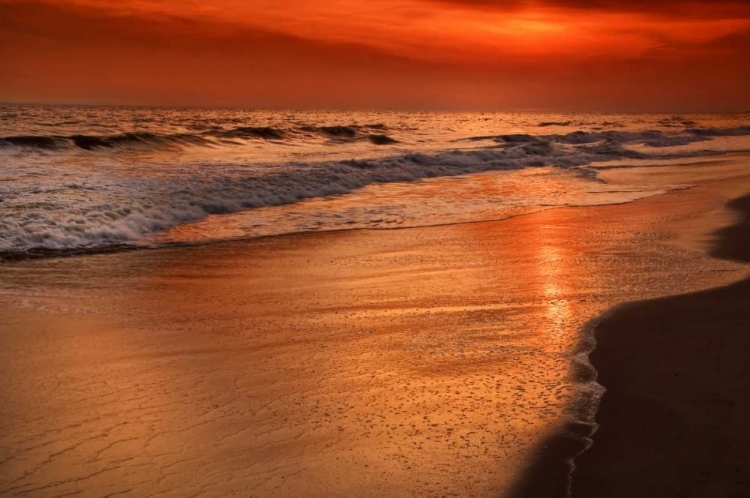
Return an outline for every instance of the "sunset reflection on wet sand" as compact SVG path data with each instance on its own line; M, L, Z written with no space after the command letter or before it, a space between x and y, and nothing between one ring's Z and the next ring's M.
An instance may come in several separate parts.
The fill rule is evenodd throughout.
M0 309L6 340L2 355L2 431L4 469L0 492L52 496L84 490L86 494L181 492L210 495L505 495L522 476L547 435L569 420L582 387L571 378L571 363L586 323L615 303L736 280L741 267L676 247L662 229L662 220L699 211L706 201L698 189L647 199L628 205L549 210L503 221L405 230L305 234L207 246L10 263L4 269Z

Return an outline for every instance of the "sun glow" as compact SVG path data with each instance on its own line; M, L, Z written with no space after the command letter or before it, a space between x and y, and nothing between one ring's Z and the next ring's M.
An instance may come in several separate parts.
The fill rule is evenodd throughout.
M657 81L670 85L670 95L686 104L741 98L750 78L743 66L750 43L750 6L730 0L682 3L674 12L658 6L612 1L596 8L553 0L511 4L452 0L332 0L316 2L305 0L239 2L235 0L198 1L134 0L113 3L107 0L0 0L0 60L7 73L19 77L0 81L0 98L30 100L59 95L129 95L138 100L156 93L184 98L202 93L204 103L254 102L250 96L259 95L264 106L279 101L326 106L328 101L371 105L393 104L406 88L414 94L405 98L412 104L425 100L441 106L518 104L519 89L539 89L523 98L527 105L560 107L592 99L589 82L608 94L604 101L613 106L618 98L664 101L665 92L648 93ZM82 67L69 71L71 82L52 85L45 73L65 64L78 64ZM552 82L571 77L568 87L579 91L571 98ZM675 95L674 80L681 80L683 95ZM215 75L216 82L196 81L195 72L205 79Z

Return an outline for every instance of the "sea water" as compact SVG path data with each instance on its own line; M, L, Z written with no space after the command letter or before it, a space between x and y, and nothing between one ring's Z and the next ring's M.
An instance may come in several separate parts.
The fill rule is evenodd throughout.
M656 160L696 157L750 149L750 115L641 115L521 113L358 112L285 111L10 105L0 107L0 255L11 256L206 242L310 231L361 228L396 228L499 219L550 207L623 203L665 191L665 185L611 184L600 179L592 165L627 160L630 165L646 165Z

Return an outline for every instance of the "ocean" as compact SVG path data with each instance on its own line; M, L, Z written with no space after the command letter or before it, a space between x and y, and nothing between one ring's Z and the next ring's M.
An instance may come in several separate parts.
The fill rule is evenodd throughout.
M579 206L623 203L690 185L604 182L594 166L608 164L630 167L750 150L750 115L565 114L538 112L490 113L284 111L4 105L0 109L0 258L10 258L214 242L311 231L402 228L501 219L559 206Z

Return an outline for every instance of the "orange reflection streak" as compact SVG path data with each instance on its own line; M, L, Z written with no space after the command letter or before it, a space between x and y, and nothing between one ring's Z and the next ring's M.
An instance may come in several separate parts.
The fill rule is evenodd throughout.
M540 347L550 351L570 351L576 343L581 325L581 311L577 306L577 299L581 290L598 278L576 264L582 249L576 246L575 236L567 225L568 219L562 210L550 209L530 216L514 219L513 223L520 228L521 237L516 241L509 241L506 248L487 247L487 260L504 261L510 267L507 271L519 272L514 261L521 259L528 262L524 267L523 275L519 276L524 282L526 292L535 297L535 305L539 310L533 326L527 327L536 334ZM468 237L486 237L487 224L468 224L463 228Z
M543 294L546 299L546 315L551 325L549 329L549 336L557 341L561 340L566 332L565 328L572 317L572 312L569 299L571 289L566 285L564 265L569 264L562 255L562 251L554 245L545 245L538 248L541 261L538 269L543 282Z

